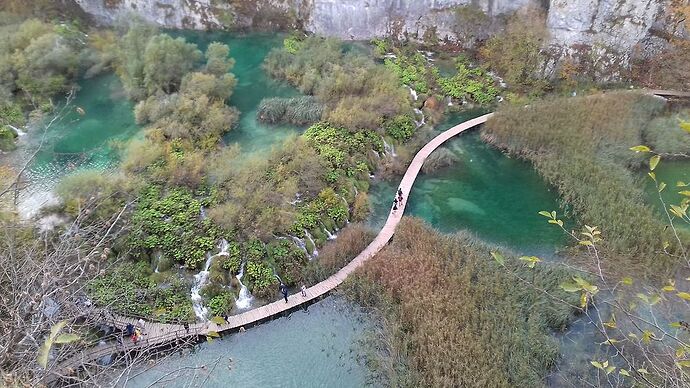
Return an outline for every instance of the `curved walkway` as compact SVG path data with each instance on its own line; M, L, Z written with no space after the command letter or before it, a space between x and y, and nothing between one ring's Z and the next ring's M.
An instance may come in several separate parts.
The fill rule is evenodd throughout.
M135 345L128 340L121 344L110 344L91 348L78 353L60 363L51 370L51 375L43 380L47 383L54 381L63 376L68 376L80 366L111 354L160 346L195 337L235 330L267 319L305 304L326 294L342 283L353 272L387 245L403 215L406 201L395 211L391 211L384 226L376 237L362 252L343 268L327 279L307 289L305 298L298 293L289 296L287 304L282 299L237 315L230 316L227 323L220 325L211 322L191 324L188 330L181 325L145 322L144 327L145 337ZM418 174L427 157L447 140L469 129L486 122L494 113L491 113L463 122L441 133L424 146L414 157L400 183L404 198L407 199ZM665 97L690 98L690 92L683 92L664 90L640 90L644 93ZM123 331L128 323L138 326L136 319L114 316L108 323Z
M135 345L128 340L121 344L111 344L104 346L98 346L80 352L60 363L55 367L49 380L53 381L63 376L67 376L82 365L111 354L165 345L182 339L238 329L294 309L326 294L342 283L353 272L387 245L404 213L406 201L396 210L390 212L384 226L373 241L353 260L329 278L308 288L305 297L298 293L289 296L286 304L282 299L237 315L230 316L226 324L218 325L212 322L189 324L189 330L180 325L145 322L144 327L145 337ZM410 191L421 168L427 157L447 140L475 126L485 123L493 112L464 122L453 127L436 136L417 153L410 164L400 184L405 200L409 197ZM110 324L122 330L130 323L138 326L136 319L113 316Z

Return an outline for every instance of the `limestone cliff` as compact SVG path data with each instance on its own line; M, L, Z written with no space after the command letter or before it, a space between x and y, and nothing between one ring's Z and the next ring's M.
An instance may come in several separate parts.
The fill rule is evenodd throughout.
M547 24L550 36L549 52L551 59L546 65L547 70L565 56L592 56L596 58L598 68L626 67L633 53L643 56L652 56L662 47L669 36L686 33L671 17L671 0L74 0L99 23L111 24L133 12L150 21L165 27L198 29L231 27L236 28L266 27L299 28L318 34L335 36L347 39L365 39L390 35L422 37L428 29L442 39L454 39L453 28L456 22L454 11L456 7L471 4L478 6L488 15L496 18L528 5L543 7L547 13Z

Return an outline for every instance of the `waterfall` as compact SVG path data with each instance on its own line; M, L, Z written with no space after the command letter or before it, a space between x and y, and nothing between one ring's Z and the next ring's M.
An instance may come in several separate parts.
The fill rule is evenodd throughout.
M253 298L246 286L241 282L241 280L244 274L244 270L246 262L242 262L239 274L235 276L240 286L240 291L237 299L235 302L236 307L240 310L247 309L251 307L251 303Z
M159 273L159 268L160 260L162 256L162 252L158 252L154 255L155 263L154 273Z
M203 299L200 294L201 291L208 281L209 270L214 258L221 256L229 256L228 250L229 244L225 239L222 239L218 246L219 250L220 250L218 254L214 255L207 254L207 259L203 269L198 274L194 275L194 284L191 290L191 296L194 312L199 320L204 321L207 319L208 309L203 304Z
M9 124L6 124L13 130L14 130L17 135L18 136L20 137L26 135L26 132L25 132L18 128Z
M416 128L420 128L422 126L426 124L424 112L419 109L415 108L414 111L416 115L421 116L421 119L418 121L415 119Z
M297 246L304 252L307 257L309 257L309 254L306 248L304 241L299 238L294 236L290 236Z
M200 217L203 221L204 220L207 218L207 214L205 208L202 206L200 209Z
M384 146L384 149L386 154L390 154L392 157L396 157L398 155L395 153L395 149L394 146L389 144L382 138Z
M414 101L417 101L418 99L418 95L416 91L412 88L409 86L407 86Z
M324 231L327 235L328 240L333 240L337 238L337 235L333 234L326 228L324 228Z
M204 269L194 276L194 284L191 290L191 298L194 312L198 320L203 321L207 319L208 310L203 304L203 300L200 294L200 292L206 283L208 278L209 272L208 270L212 262L213 256L207 254L208 257L205 264Z
M312 237L309 232L305 229L304 232L306 237L312 244L314 248L313 251L312 256L309 256L310 261L313 257L319 256L317 255L319 254L315 243Z

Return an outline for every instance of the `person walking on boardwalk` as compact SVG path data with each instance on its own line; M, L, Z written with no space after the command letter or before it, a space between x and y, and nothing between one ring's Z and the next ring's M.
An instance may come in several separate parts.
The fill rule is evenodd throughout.
M398 208L398 199L396 198L394 198L393 204L393 208L392 209L394 213Z
M280 285L280 290L283 296L286 303L288 303L288 289L286 285L282 283Z
M301 293L303 297L306 297L307 296L306 291L307 288L306 287L304 284L302 284L301 289Z
M190 330L189 324L186 322L184 322L183 325L184 329L185 329L187 334L189 334Z

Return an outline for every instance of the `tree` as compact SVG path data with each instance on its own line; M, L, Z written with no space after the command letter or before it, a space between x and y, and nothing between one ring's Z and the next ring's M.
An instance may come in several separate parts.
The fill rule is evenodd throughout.
M229 57L230 50L227 45L217 42L212 42L207 48L205 55L207 61L206 66L206 72L214 75L217 77L222 77L232 70L235 63L234 59Z
M124 87L131 99L141 99L145 97L144 84L144 53L148 42L156 31L154 27L140 23L136 23L131 25L128 31L122 38L117 51L116 66L116 71L123 83Z
M174 39L166 34L160 34L150 39L147 43L143 58L144 62L143 66L144 84L149 96L161 91L168 94L177 91L184 75L191 71L201 58L202 54L197 48L195 44L187 43L184 38L179 37Z

